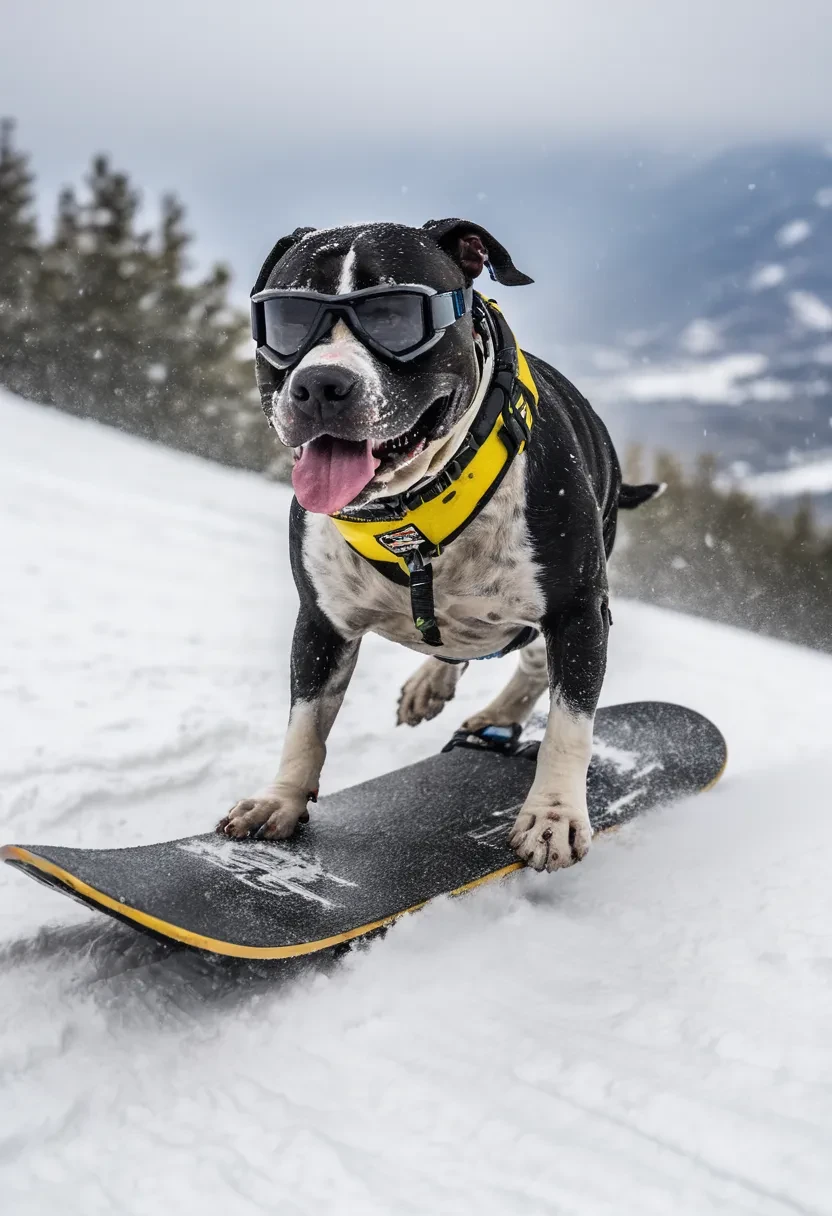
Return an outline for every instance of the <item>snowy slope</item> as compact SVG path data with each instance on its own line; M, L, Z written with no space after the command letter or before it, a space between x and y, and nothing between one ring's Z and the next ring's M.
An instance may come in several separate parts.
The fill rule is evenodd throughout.
M642 606L618 603L604 701L652 697L679 700L712 716L730 740L730 770L715 792L642 821L599 843L582 866L559 876L522 875L462 900L441 902L345 960L255 968L166 951L8 870L0 873L0 1187L4 1214L121 1214L378 1213L783 1214L832 1212L832 939L830 935L832 658ZM287 655L294 599L285 556L286 490L0 396L2 530L0 839L128 845L208 828L231 802L272 772L287 707ZM473 666L447 716L413 731L392 727L396 689L415 663L406 652L369 638L333 737L326 777L330 789L425 755L510 671L511 661Z

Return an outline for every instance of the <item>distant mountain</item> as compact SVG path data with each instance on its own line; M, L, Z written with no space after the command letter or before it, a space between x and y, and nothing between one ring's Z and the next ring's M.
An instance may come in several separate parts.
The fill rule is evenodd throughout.
M594 337L612 338L644 329L669 340L693 318L730 311L745 337L755 332L756 305L747 306L754 273L773 263L783 266L794 290L794 276L811 292L832 288L832 158L825 149L776 145L730 150L669 182L645 190L638 201L631 231L622 231L619 246L611 251L605 266L606 285L598 283L590 306ZM580 317L585 336L589 315ZM758 289L774 282L755 280Z
M693 451L716 451L726 469L755 493L781 500L797 493L815 493L824 509L832 511L832 481L828 473L832 451L832 158L824 148L777 147L735 149L641 196L642 214L605 263L607 283L575 321L583 371L594 371L593 395L613 420L619 443L631 439ZM778 472L808 463L818 469L785 477Z

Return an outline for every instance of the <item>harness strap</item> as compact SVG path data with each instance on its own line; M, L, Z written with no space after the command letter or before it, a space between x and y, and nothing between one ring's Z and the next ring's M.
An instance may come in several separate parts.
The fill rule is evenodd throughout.
M444 645L435 616L432 560L472 522L498 489L515 458L529 440L537 406L537 390L527 362L495 303L477 295L475 301L493 345L494 367L483 404L457 452L447 465L426 483L401 494L332 516L333 522L351 547L393 582L409 584L412 617L424 643L435 648Z
M411 610L414 622L426 645L438 647L443 645L439 628L435 618L435 610L433 590L433 568L430 561L425 562L419 549L409 551L406 558L409 571Z
M538 630L532 626L524 626L506 645L499 650L487 655L481 656L473 661L484 661L494 658L503 658L514 651L525 647L537 639L540 635ZM461 665L467 665L468 659L453 659L438 655L435 657L446 664Z

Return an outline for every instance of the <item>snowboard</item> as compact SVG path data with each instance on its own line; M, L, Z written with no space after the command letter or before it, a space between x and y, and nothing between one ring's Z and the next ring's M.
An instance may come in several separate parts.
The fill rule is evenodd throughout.
M491 727L476 733L458 731L442 753L322 798L293 838L287 841L231 840L213 832L150 845L109 850L11 844L0 850L3 860L23 872L135 928L206 952L255 959L285 958L320 951L372 933L439 896L460 893L524 867L506 844L507 833L530 787L546 718L536 717L527 729ZM719 779L726 764L726 744L717 727L696 712L669 703L641 702L602 708L597 713L588 787L589 812L595 834L607 832L652 808L709 788Z

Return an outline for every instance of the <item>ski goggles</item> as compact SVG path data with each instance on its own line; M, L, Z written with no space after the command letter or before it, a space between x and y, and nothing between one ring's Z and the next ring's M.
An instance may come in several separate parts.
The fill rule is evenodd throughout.
M360 342L384 358L398 362L406 362L424 353L439 341L444 331L472 309L473 288L464 288L443 292L421 285L393 285L375 287L337 295L282 288L266 289L251 296L252 333L259 351L268 362L280 369L292 367L330 330L337 320L343 320Z

